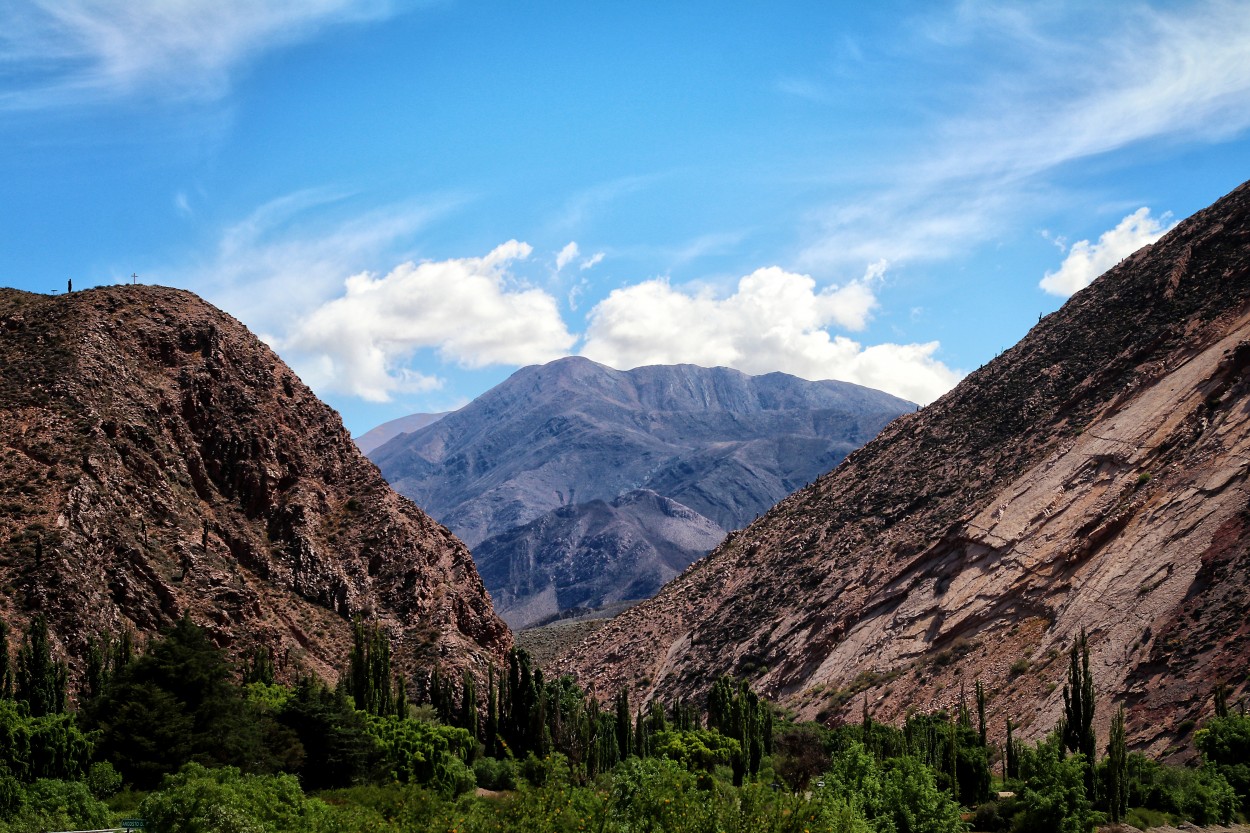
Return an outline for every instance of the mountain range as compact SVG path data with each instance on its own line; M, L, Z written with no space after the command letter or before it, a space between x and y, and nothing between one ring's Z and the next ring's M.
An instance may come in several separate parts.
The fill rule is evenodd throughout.
M395 437L370 453L387 480L469 544L499 613L516 629L576 609L592 609L620 600L645 598L717 543L727 531L745 525L790 492L826 472L900 414L915 410L915 405L878 391L836 381L811 382L780 373L753 377L727 368L652 366L621 372L577 356L523 369L464 407L421 429Z
M1213 686L1228 683L1232 702L1250 689L1250 509L1250 187L1249 183L1129 257L1038 323L1025 338L923 410L897 419L834 470L788 497L645 601L562 654L552 671L570 672L605 698L625 687L634 702L699 697L721 673L742 677L802 718L856 720L863 708L880 720L897 721L910 709L953 708L978 680L986 686L992 732L1001 739L1007 717L1032 738L1048 733L1060 717L1067 648L1087 632L1102 737L1117 703L1127 706L1130 740L1136 747L1167 754L1209 710Z

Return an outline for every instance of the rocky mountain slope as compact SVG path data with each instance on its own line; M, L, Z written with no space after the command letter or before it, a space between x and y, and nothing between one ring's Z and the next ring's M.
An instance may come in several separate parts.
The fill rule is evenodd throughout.
M691 696L722 673L741 675L804 717L837 720L858 712L864 698L879 719L898 720L907 708L949 706L979 678L990 693L990 721L1000 738L1007 715L1034 737L1048 731L1061 715L1065 652L1080 629L1087 628L1099 700L1097 718L1103 738L1116 701L1128 706L1130 737L1136 745L1164 753L1209 711L1212 686L1223 680L1244 697L1250 660L1250 429L1250 183L1128 258L1038 324L1023 340L924 410L898 419L830 474L785 500L672 582L657 597L626 612L561 658L553 670L574 672L605 697L624 685L637 697Z
M522 370L460 410L427 427L392 440L371 454L395 489L413 499L473 547L498 609L518 627L564 609L615 600L623 589L655 591L660 577L683 567L720 539L710 531L740 528L790 492L827 471L896 416L915 407L887 394L840 382L810 382L779 373L753 377L726 368L706 369L688 365L646 367L622 372L576 357ZM673 510L656 501L617 503L619 497L643 488L681 505ZM565 535L576 535L587 547L571 548ZM636 565L627 575L608 562ZM597 586L590 564L600 565Z
M400 667L432 663L481 667L511 645L510 631L495 614L467 550L453 535L389 488L375 467L358 452L336 413L318 400L272 352L235 320L186 292L156 287L118 286L51 297L0 289L0 616L17 628L38 611L46 614L66 656L76 665L88 637L129 627L151 634L186 613L236 654L258 643L273 646L286 673L302 668L332 678L346 661L352 616L370 617L390 631Z
M598 609L613 603L647 598L721 541L726 533L718 525L682 505L649 490L633 490L609 502L600 500L561 507L535 520L491 538L476 547L474 557L483 580L488 587L503 618L514 628L529 627L569 610Z
M438 413L421 413L408 415L379 425L365 432L354 440L361 452L367 455L374 450L400 434L412 432L431 424L446 415L446 411Z

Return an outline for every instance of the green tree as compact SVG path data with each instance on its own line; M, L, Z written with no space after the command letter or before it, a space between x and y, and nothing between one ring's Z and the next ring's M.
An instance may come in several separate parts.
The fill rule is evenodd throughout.
M13 697L14 689L13 671L9 651L9 629L7 623L0 619L0 699L9 699Z
M615 730L617 747L622 760L630 756L633 748L632 739L632 720L627 688L621 688L618 692L615 699Z
M652 747L655 756L670 758L691 771L711 772L718 766L730 765L734 759L741 757L741 747L737 740L712 730L696 729L687 731L669 730L658 733L652 738Z
M1081 753L1084 762L1086 791L1091 800L1097 800L1095 771L1096 757L1096 740L1093 726L1095 706L1094 682L1090 668L1088 645L1084 628L1070 649L1068 675L1063 691L1064 717L1061 723L1063 745L1071 752Z
M23 645L19 650L17 660L17 699L26 702L32 716L39 716L64 712L66 703L67 669L65 663L54 660L51 650L47 622L44 616L38 615L30 622Z
M1117 823L1122 820L1127 812L1128 783L1125 714L1122 703L1118 708L1111 725L1107 756L1107 806L1111 822Z
M1066 758L1062 753L1062 740L1056 732L1036 745L1034 750L1022 749L1020 766L1023 783L1017 794L1017 800L1022 808L1013 821L1013 832L1018 833L1089 833L1096 825L1099 818L1085 789L1085 759L1080 753Z
M269 646L256 645L248 655L245 664L243 672L243 683L261 683L267 685L274 684L276 670L272 650Z
M708 727L738 741L742 751L741 756L732 762L735 786L740 786L745 776L758 774L764 756L771 748L773 719L770 707L743 681L736 683L729 676L722 676L713 685L708 694Z
M821 796L836 798L858 809L877 833L963 833L965 827L961 819L959 806L937 784L932 770L910 756L889 758L879 763L860 742L852 742L848 747L833 755L831 766L817 791Z
M334 830L334 813L321 800L306 798L294 776L287 775L247 775L232 767L211 769L192 763L163 781L160 790L149 795L140 806L139 812L152 830L191 831L198 833L304 833Z
M475 738L479 736L480 730L478 702L475 679L466 668L463 673L461 705L456 725L466 730Z
M1236 815L1238 800L1232 788L1220 774L1207 766L1197 768L1166 765L1150 759L1139 753L1129 753L1127 757L1127 802L1129 806L1147 808L1190 820L1200 825L1227 824Z
M978 726L980 745L984 748L988 748L987 726L986 719L986 699L984 687L980 680L976 680L975 688L978 717Z
M1221 775L1232 788L1240 799L1243 812L1250 816L1250 716L1229 713L1224 717L1216 717L1208 721L1206 725L1195 734L1195 743L1203 758L1204 766Z
M52 779L40 779L25 788L14 813L8 818L7 828L11 831L32 831L83 829L100 829L106 827L111 819L108 807L93 796L83 782Z
M79 779L85 774L93 751L93 745L89 737L78 727L75 715L69 713L33 716L21 708L16 701L0 699L0 748L3 752L0 769L20 781L29 782L39 779Z
M1013 725L1011 719L1007 717L1006 726L1005 761L1004 765L1005 779L1014 780L1020 777L1018 742L1013 738Z
M351 694L358 709L378 716L396 713L394 687L390 661L390 641L383 629L377 625L368 625L358 618L353 625L353 646L349 656L349 668L347 674Z
M295 735L303 754L301 761L294 769L305 789L310 791L346 787L365 782L375 770L381 753L368 733L364 713L354 709L345 692L329 689L313 677L304 677L297 682L293 693L277 714L276 719Z
M366 715L366 729L379 751L379 775L381 780L430 785L451 795L455 795L474 785L472 774L468 767L473 761L477 746L476 739L464 728L438 725L419 720L391 715L384 716Z
M113 762L128 781L146 789L154 786L163 774L177 770L188 761L217 765L233 764L250 771L267 772L288 764L298 752L289 733L281 729L269 714L245 698L241 689L233 683L231 670L220 650L210 641L206 632L184 616L160 639L152 643L147 653L129 662L112 676L101 695L88 703L84 712L91 726L99 731L98 750L102 757Z

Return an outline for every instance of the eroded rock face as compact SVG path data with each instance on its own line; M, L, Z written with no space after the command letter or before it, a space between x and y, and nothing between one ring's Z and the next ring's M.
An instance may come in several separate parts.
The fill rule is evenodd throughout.
M905 709L949 706L979 677L991 693L990 717L998 736L1008 715L1034 737L1049 732L1061 714L1065 651L1081 628L1088 629L1103 737L1117 701L1128 705L1130 734L1136 745L1161 753L1209 711L1214 683L1230 682L1235 698L1246 695L1250 645L1246 592L1250 587L1250 430L1250 188L1247 184L1117 266L1036 326L1025 339L920 413L901 417L833 472L788 498L671 583L658 597L627 612L560 659L554 670L574 672L605 697L625 685L638 697L696 696L722 672L741 675L806 718L839 720L867 703L879 719L899 720Z
M612 501L595 501L563 507L479 544L474 551L475 560L499 613L516 630L547 623L564 612L597 610L618 603L648 598L723 539L725 533L719 526L685 506L649 490L633 490Z
M44 612L73 664L88 637L129 627L150 635L186 612L232 652L241 653L258 643L275 647L281 670L307 669L332 679L346 661L352 616L373 617L390 632L401 668L432 664L480 668L511 646L511 634L494 612L467 550L453 535L391 489L351 441L336 412L320 402L273 352L233 319L187 292L157 287L118 286L51 297L0 289L0 614L18 627L35 612Z

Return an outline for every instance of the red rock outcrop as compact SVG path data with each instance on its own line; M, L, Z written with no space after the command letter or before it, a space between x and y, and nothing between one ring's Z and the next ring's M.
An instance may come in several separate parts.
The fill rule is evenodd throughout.
M281 670L304 668L332 679L346 661L353 616L374 619L389 632L401 668L433 664L481 668L511 646L511 633L494 612L467 549L449 532L389 488L374 465L360 454L335 412L320 401L273 352L235 320L187 292L159 287L117 286L52 297L0 289L0 615L18 628L35 612L44 612L72 665L89 637L130 627L149 635L187 613L236 655L259 643L275 647Z
M721 672L743 676L803 717L834 721L857 713L865 697L879 719L899 719L906 709L948 706L979 677L991 694L991 721L1000 736L1007 715L1036 737L1052 728L1061 712L1067 649L1081 628L1088 629L1103 737L1116 702L1128 705L1130 735L1137 746L1165 753L1209 710L1211 688L1220 681L1233 685L1233 699L1246 695L1250 662L1250 429L1250 184L1244 186L1133 255L1043 320L1021 341L927 409L901 417L832 472L787 499L672 582L658 597L627 612L561 657L553 670L572 671L604 697L627 685L636 697L697 696Z

